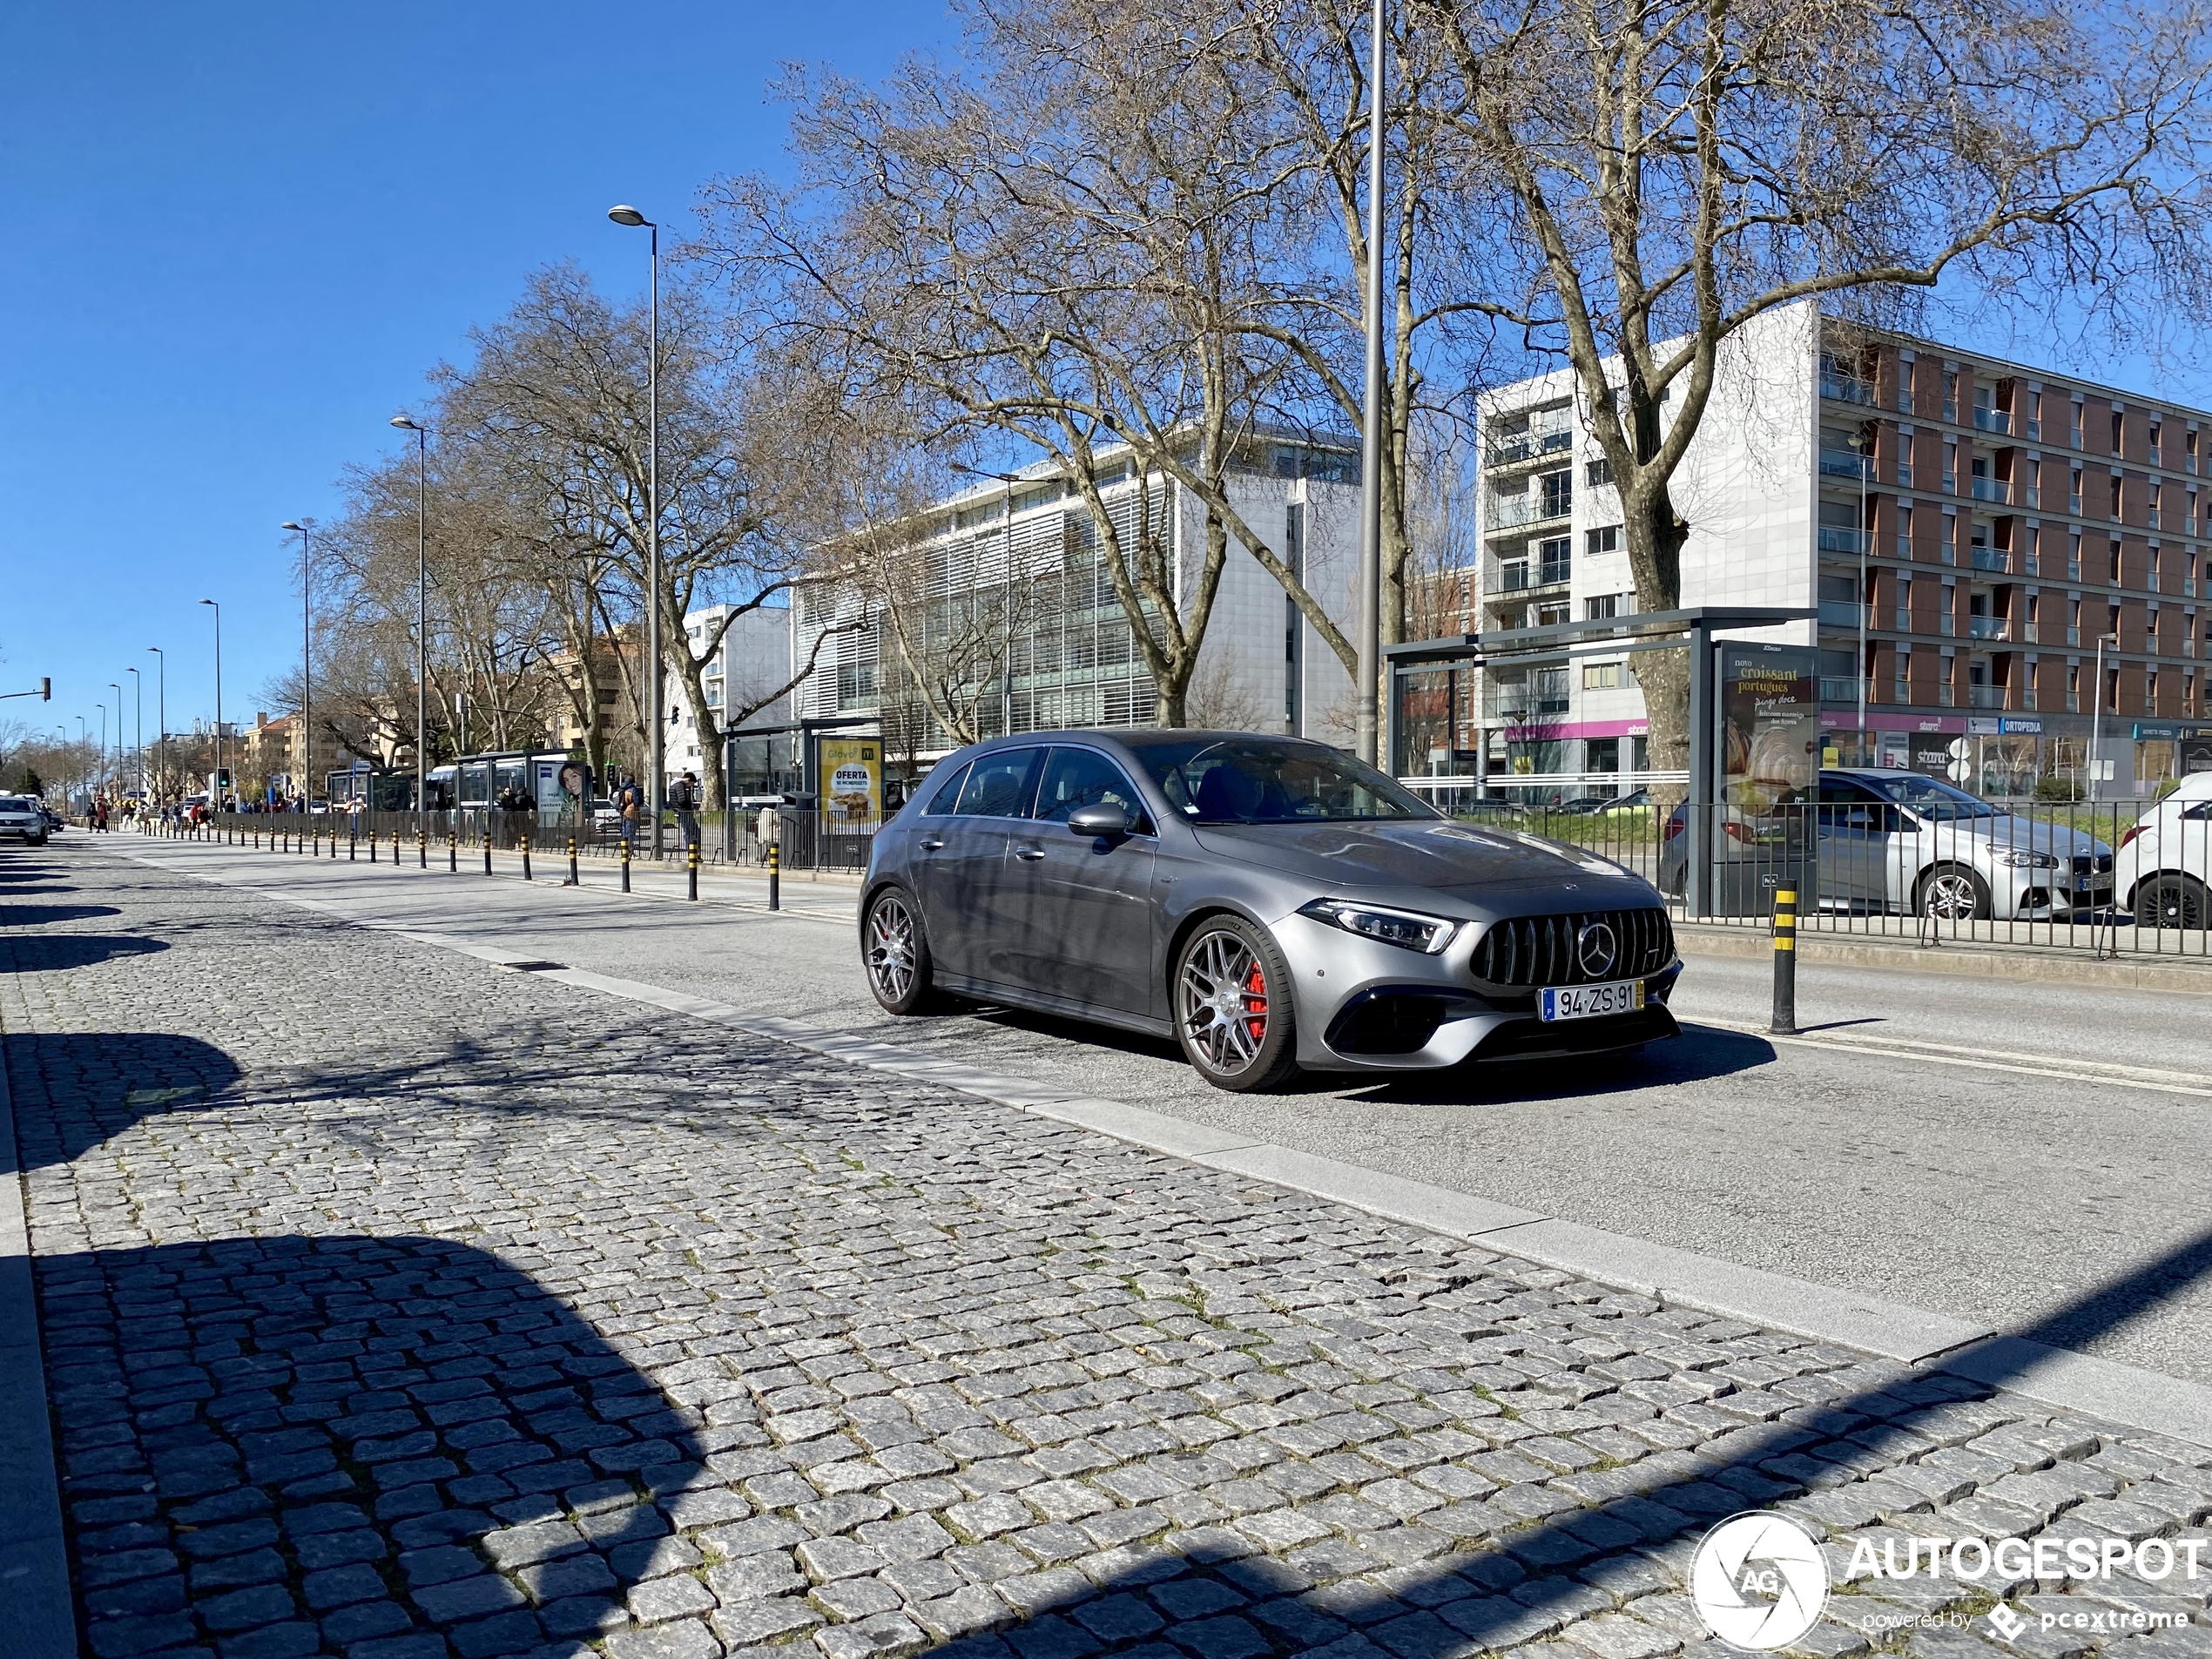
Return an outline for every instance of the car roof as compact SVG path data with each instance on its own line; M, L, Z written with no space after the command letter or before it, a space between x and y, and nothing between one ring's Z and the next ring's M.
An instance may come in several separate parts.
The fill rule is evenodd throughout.
M1215 741L1263 741L1296 745L1318 749L1332 748L1316 740L1284 734L1231 730L1145 727L1142 728L1083 728L1051 730L998 736L979 741L971 747L977 752L1008 746L1027 746L1055 742L1109 744L1134 751L1160 745Z

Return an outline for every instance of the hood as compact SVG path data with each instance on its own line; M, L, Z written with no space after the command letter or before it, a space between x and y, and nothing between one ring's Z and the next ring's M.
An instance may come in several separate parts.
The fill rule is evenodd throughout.
M2101 855L2111 850L2103 843L2080 830L2049 822L2040 822L2006 813L1991 818L1952 820L1932 826L1939 835L1962 833L1986 840L1998 850L2013 849L2045 852L2065 858L2079 854Z
M1205 851L1312 883L1317 896L1388 888L1416 888L1451 894L1486 905L1516 900L1546 911L1558 907L1563 883L1575 884L1564 895L1568 908L1657 904L1656 892L1635 874L1589 851L1510 831L1425 819L1313 824L1214 825L1191 827Z

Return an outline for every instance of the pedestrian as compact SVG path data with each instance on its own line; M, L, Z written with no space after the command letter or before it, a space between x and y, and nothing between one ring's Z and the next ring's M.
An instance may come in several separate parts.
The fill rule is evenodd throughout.
M780 845L780 813L778 804L772 800L763 806L758 816L756 826L756 836L764 852L768 846Z
M634 857L637 846L640 816L644 803L642 792L633 778L620 783L614 791L612 799L617 813L620 836Z
M698 814L699 791L696 773L686 771L672 792L671 803L678 813L680 840L685 847L697 848L700 841L700 827Z

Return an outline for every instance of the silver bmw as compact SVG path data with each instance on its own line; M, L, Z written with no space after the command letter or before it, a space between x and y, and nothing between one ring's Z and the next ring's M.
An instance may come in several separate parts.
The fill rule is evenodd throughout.
M1456 824L1374 769L1318 743L1244 733L1163 730L1039 733L989 740L948 756L875 838L860 908L860 952L872 992L894 1015L921 1013L951 997L1033 1009L1174 1039L1207 1082L1231 1091L1278 1088L1300 1069L1381 1072L1627 1049L1680 1034L1666 1002L1681 968L1662 900L1642 879L1586 851L1512 831Z

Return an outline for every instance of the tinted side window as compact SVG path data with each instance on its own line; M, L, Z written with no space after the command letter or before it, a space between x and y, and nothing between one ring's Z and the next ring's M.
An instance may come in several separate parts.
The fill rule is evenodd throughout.
M924 810L924 815L951 815L956 812L958 797L967 778L968 768L963 765L954 772L936 790Z
M1055 747L1050 751L1032 815L1041 819L1064 823L1077 808L1108 802L1123 807L1132 824L1150 833L1149 817L1140 796L1119 767L1100 754L1088 750Z
M1040 751L1032 747L988 754L973 762L961 792L957 813L965 816L1019 817L1025 815L1030 795L1030 780Z

